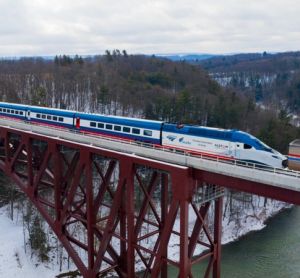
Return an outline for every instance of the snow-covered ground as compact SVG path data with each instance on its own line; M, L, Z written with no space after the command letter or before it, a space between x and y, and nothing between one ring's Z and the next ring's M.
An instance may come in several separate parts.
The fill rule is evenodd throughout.
M225 244L234 241L238 239L244 235L252 231L257 231L263 229L266 225L265 223L267 219L274 216L281 211L288 208L293 206L284 202L268 199L265 203L265 197L253 196L254 200L253 203L256 205L252 206L248 206L247 208L241 208L241 212L239 216L233 221L229 221L229 217L227 212L225 210L225 215L222 222L222 244Z
M27 253L25 253L24 242L24 238L22 225L14 222L10 220L8 216L7 209L4 207L0 209L0 278L12 278L16 277L29 278L54 278L60 273L58 265L52 264L44 265L38 262L35 257L31 258L31 251L27 249Z

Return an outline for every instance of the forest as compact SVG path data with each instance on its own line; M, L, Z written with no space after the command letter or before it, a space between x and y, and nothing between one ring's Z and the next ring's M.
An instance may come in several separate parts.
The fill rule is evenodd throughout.
M300 52L290 52L270 54L264 51L263 53L243 54L215 57L201 61L198 64L209 72L211 77L229 89L234 90L241 94L245 94L253 98L257 102L263 103L263 105L272 109L283 110L290 114L299 114L300 110Z
M223 87L211 77L211 72L207 72L207 66L192 65L184 61L174 62L160 57L139 55L129 55L125 50L121 51L117 50L107 51L104 55L87 57L60 55L53 59L33 58L22 58L14 60L1 59L0 64L0 84L1 100L11 102L45 106L116 115L120 115L163 120L169 122L184 123L224 128L240 129L252 133L273 147L284 153L287 153L288 143L299 136L299 129L290 124L290 116L288 107L277 107L270 109L264 109L257 105L257 95L250 93L241 93L242 88L232 85L233 80L228 86ZM282 99L277 94L278 104ZM300 91L299 83L295 88ZM293 91L297 96L297 91Z

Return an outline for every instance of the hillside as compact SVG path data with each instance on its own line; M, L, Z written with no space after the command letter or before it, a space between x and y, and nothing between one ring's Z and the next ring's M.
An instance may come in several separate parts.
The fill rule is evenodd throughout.
M186 61L193 64L193 63L197 64L199 61L204 60L217 56L218 55L210 54L158 54L155 56L159 57L166 58L173 61Z
M206 60L200 61L198 64L209 72L210 76L223 86L244 94L252 98L261 103L266 107L270 107L274 109L284 110L286 113L299 114L300 110L300 52L291 52L272 54L265 53L242 54L227 56L214 57Z
M273 147L285 152L289 141L297 136L298 131L289 125L284 113L279 119L276 111L265 111L256 106L251 96L239 94L232 88L223 88L198 66L189 64L185 62L174 62L161 58L129 55L125 52L115 51L111 52L107 51L106 55L86 58L63 56L56 56L54 60L38 58L30 58L15 60L0 60L0 84L1 100L5 101L72 109L81 111L133 116L154 119L158 119L170 122L179 122L228 128L242 129L260 137Z
M265 52L261 53L250 53L246 54L224 55L213 57L203 60L199 61L199 64L205 69L211 72L238 72L236 71L250 72L254 71L263 73L267 72L272 73L279 73L284 71L288 71L300 69L300 52L288 52L272 54Z

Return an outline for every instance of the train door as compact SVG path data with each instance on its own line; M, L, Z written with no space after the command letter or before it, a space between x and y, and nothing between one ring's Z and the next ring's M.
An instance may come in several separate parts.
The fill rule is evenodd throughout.
M235 152L235 156L234 157L239 160L240 159L242 159L243 146L244 144L239 142L235 142L237 143L234 143Z
M236 157L236 148L235 143L231 142L229 142L229 156L232 157Z
M30 110L27 110L26 113L26 118L29 122L31 118L30 114Z
M80 119L78 116L75 120L75 125L76 129L80 129Z

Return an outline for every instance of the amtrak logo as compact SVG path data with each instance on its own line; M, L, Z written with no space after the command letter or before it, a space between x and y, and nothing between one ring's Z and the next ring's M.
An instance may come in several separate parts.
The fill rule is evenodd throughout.
M189 141L185 141L184 138L185 137L181 137L179 140L180 143L186 144L190 145L192 143Z
M167 137L170 141L174 141L177 137L178 136L168 135Z

